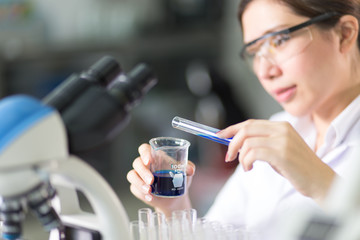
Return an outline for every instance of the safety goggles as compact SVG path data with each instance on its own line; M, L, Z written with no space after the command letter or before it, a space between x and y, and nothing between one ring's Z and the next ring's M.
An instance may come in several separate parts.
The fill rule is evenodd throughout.
M289 28L274 32L268 33L244 45L241 51L240 55L250 66L255 72L258 69L262 59L264 59L273 64L280 64L304 51L309 44L311 43L313 38L309 26L316 23L327 20L340 14L336 12L327 12L302 23Z

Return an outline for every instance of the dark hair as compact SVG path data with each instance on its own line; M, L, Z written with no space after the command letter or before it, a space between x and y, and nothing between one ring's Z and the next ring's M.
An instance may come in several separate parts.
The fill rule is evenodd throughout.
M336 23L342 15L351 15L357 18L360 25L360 4L359 0L272 0L275 2L288 6L294 13L311 18L324 13L329 12L336 12L340 14L328 20L316 24L319 26L325 28L329 28L335 25ZM238 14L238 19L242 27L242 17L245 10L249 3L256 0L241 0L239 7ZM360 46L360 31L357 39L358 43L358 46Z

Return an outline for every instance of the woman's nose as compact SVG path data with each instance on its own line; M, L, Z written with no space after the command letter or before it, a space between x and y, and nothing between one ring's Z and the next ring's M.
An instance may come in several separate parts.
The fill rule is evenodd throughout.
M274 60L266 56L261 56L259 60L257 68L255 70L257 76L262 79L272 79L275 77L279 76L281 73L281 72Z

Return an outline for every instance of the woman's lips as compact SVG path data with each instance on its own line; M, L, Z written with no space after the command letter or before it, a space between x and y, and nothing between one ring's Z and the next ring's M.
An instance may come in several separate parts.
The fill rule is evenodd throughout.
M296 86L293 86L285 88L280 88L276 90L273 92L275 99L279 102L286 102L290 100L292 98L296 91Z

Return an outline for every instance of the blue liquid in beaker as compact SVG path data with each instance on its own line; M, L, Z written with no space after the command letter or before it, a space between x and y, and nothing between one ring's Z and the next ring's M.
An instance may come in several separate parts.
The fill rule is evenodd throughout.
M167 197L174 197L183 195L185 191L185 176L184 172L180 171L168 170L160 170L162 171L157 171L153 173L154 177L154 181L152 185L151 184L153 194L156 195Z

